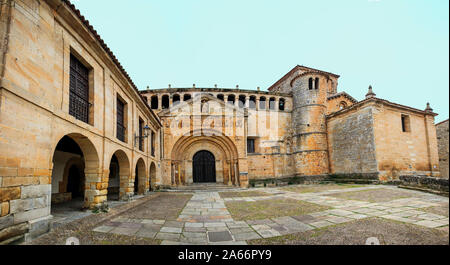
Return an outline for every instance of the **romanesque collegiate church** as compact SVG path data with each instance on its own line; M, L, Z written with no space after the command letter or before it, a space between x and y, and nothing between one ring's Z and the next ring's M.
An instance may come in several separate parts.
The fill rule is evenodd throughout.
M51 205L80 198L85 207L94 207L111 200L121 200L159 188L209 183L242 187L249 187L263 180L286 182L296 179L300 181L319 181L333 176L378 181L392 181L403 175L440 176L438 148L434 119L436 115L428 104L412 107L401 105L381 98L390 95L376 95L376 87L360 88L368 91L366 97L359 101L338 88L339 74L297 65L268 88L223 88L213 84L208 88L192 86L183 88L168 87L159 89L138 88L114 55L85 17L68 0L2 0L0 14L0 230L25 227L32 232L49 223Z

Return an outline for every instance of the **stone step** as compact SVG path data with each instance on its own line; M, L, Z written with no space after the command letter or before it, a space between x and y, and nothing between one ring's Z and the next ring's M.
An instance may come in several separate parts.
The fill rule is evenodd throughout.
M219 191L228 190L241 189L237 186L230 186L222 184L208 183L200 184L192 184L180 186L172 187L167 189L163 189L160 191L172 191L170 192L177 191L183 192L190 191Z

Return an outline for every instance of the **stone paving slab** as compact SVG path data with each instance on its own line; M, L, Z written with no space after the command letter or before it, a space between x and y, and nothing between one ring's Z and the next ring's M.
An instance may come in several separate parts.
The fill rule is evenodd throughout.
M233 239L230 232L228 231L218 231L216 232L208 232L208 241L211 242L220 242L233 241Z
M387 202L371 203L353 200L348 200L331 197L323 195L341 192L382 188L386 188L384 185L380 187L368 187L334 190L305 194L300 194L288 191L278 192L274 189L259 189L274 195L254 197L226 198L222 199L217 192L195 192L185 206L176 220L167 220L137 219L118 217L93 229L96 232L161 239L163 244L235 244L239 245L246 244L245 240L267 238L302 232L375 216L383 218L430 228L443 229L448 229L449 221L448 217L422 211L420 209L438 205L443 202L448 202L448 198L442 198L436 195L424 195L419 192L416 197L402 198ZM255 201L271 198L290 198L332 207L330 210L295 216L286 216L268 219L239 221L234 221L223 202L233 200Z

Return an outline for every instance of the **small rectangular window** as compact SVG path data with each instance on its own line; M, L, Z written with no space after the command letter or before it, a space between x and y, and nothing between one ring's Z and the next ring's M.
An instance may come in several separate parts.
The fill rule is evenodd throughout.
M70 57L70 62L69 101L69 114L73 116L77 119L82 121L89 124L89 114L91 102L90 104L89 99L89 69L78 60L75 56L71 54Z
M247 153L255 153L255 139L247 139Z
M125 114L125 105L118 97L117 99L117 119L116 123L117 127L117 137L120 141L125 142L125 118L124 120Z
M139 149L140 151L144 151L144 136L143 132L144 122L143 120L139 118Z
M411 131L410 126L410 119L409 115L403 115L402 113L401 117L402 129L403 132L409 132Z

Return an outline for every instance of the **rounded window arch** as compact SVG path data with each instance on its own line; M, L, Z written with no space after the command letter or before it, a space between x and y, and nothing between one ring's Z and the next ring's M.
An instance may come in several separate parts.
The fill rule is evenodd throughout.
M313 88L313 78L311 78L313 77L309 78L308 82L308 86L309 90L312 90Z
M155 96L151 96L151 109L158 109L158 96L154 95Z
M285 109L285 100L284 98L280 98L279 101L279 109L280 111L284 111Z
M233 105L235 102L235 95L231 94L229 95L228 96L228 103Z
M173 105L178 105L176 104L180 103L180 95L176 94L174 95L173 96Z
M245 95L239 95L238 100L238 104L239 108L244 108L245 105L246 97Z
M259 109L266 109L266 99L263 95L262 97L260 97L259 105Z
M339 104L339 109L341 110L347 107L347 103L345 101L341 101Z
M191 95L189 94L184 94L183 99L183 101L187 101L191 99Z
M167 95L163 95L162 98L162 109L168 109L169 107L169 96Z
M274 110L275 108L276 99L273 97L272 96L269 100L269 108L270 110Z
M253 95L249 97L249 108L254 109L256 108L256 96L253 96Z

